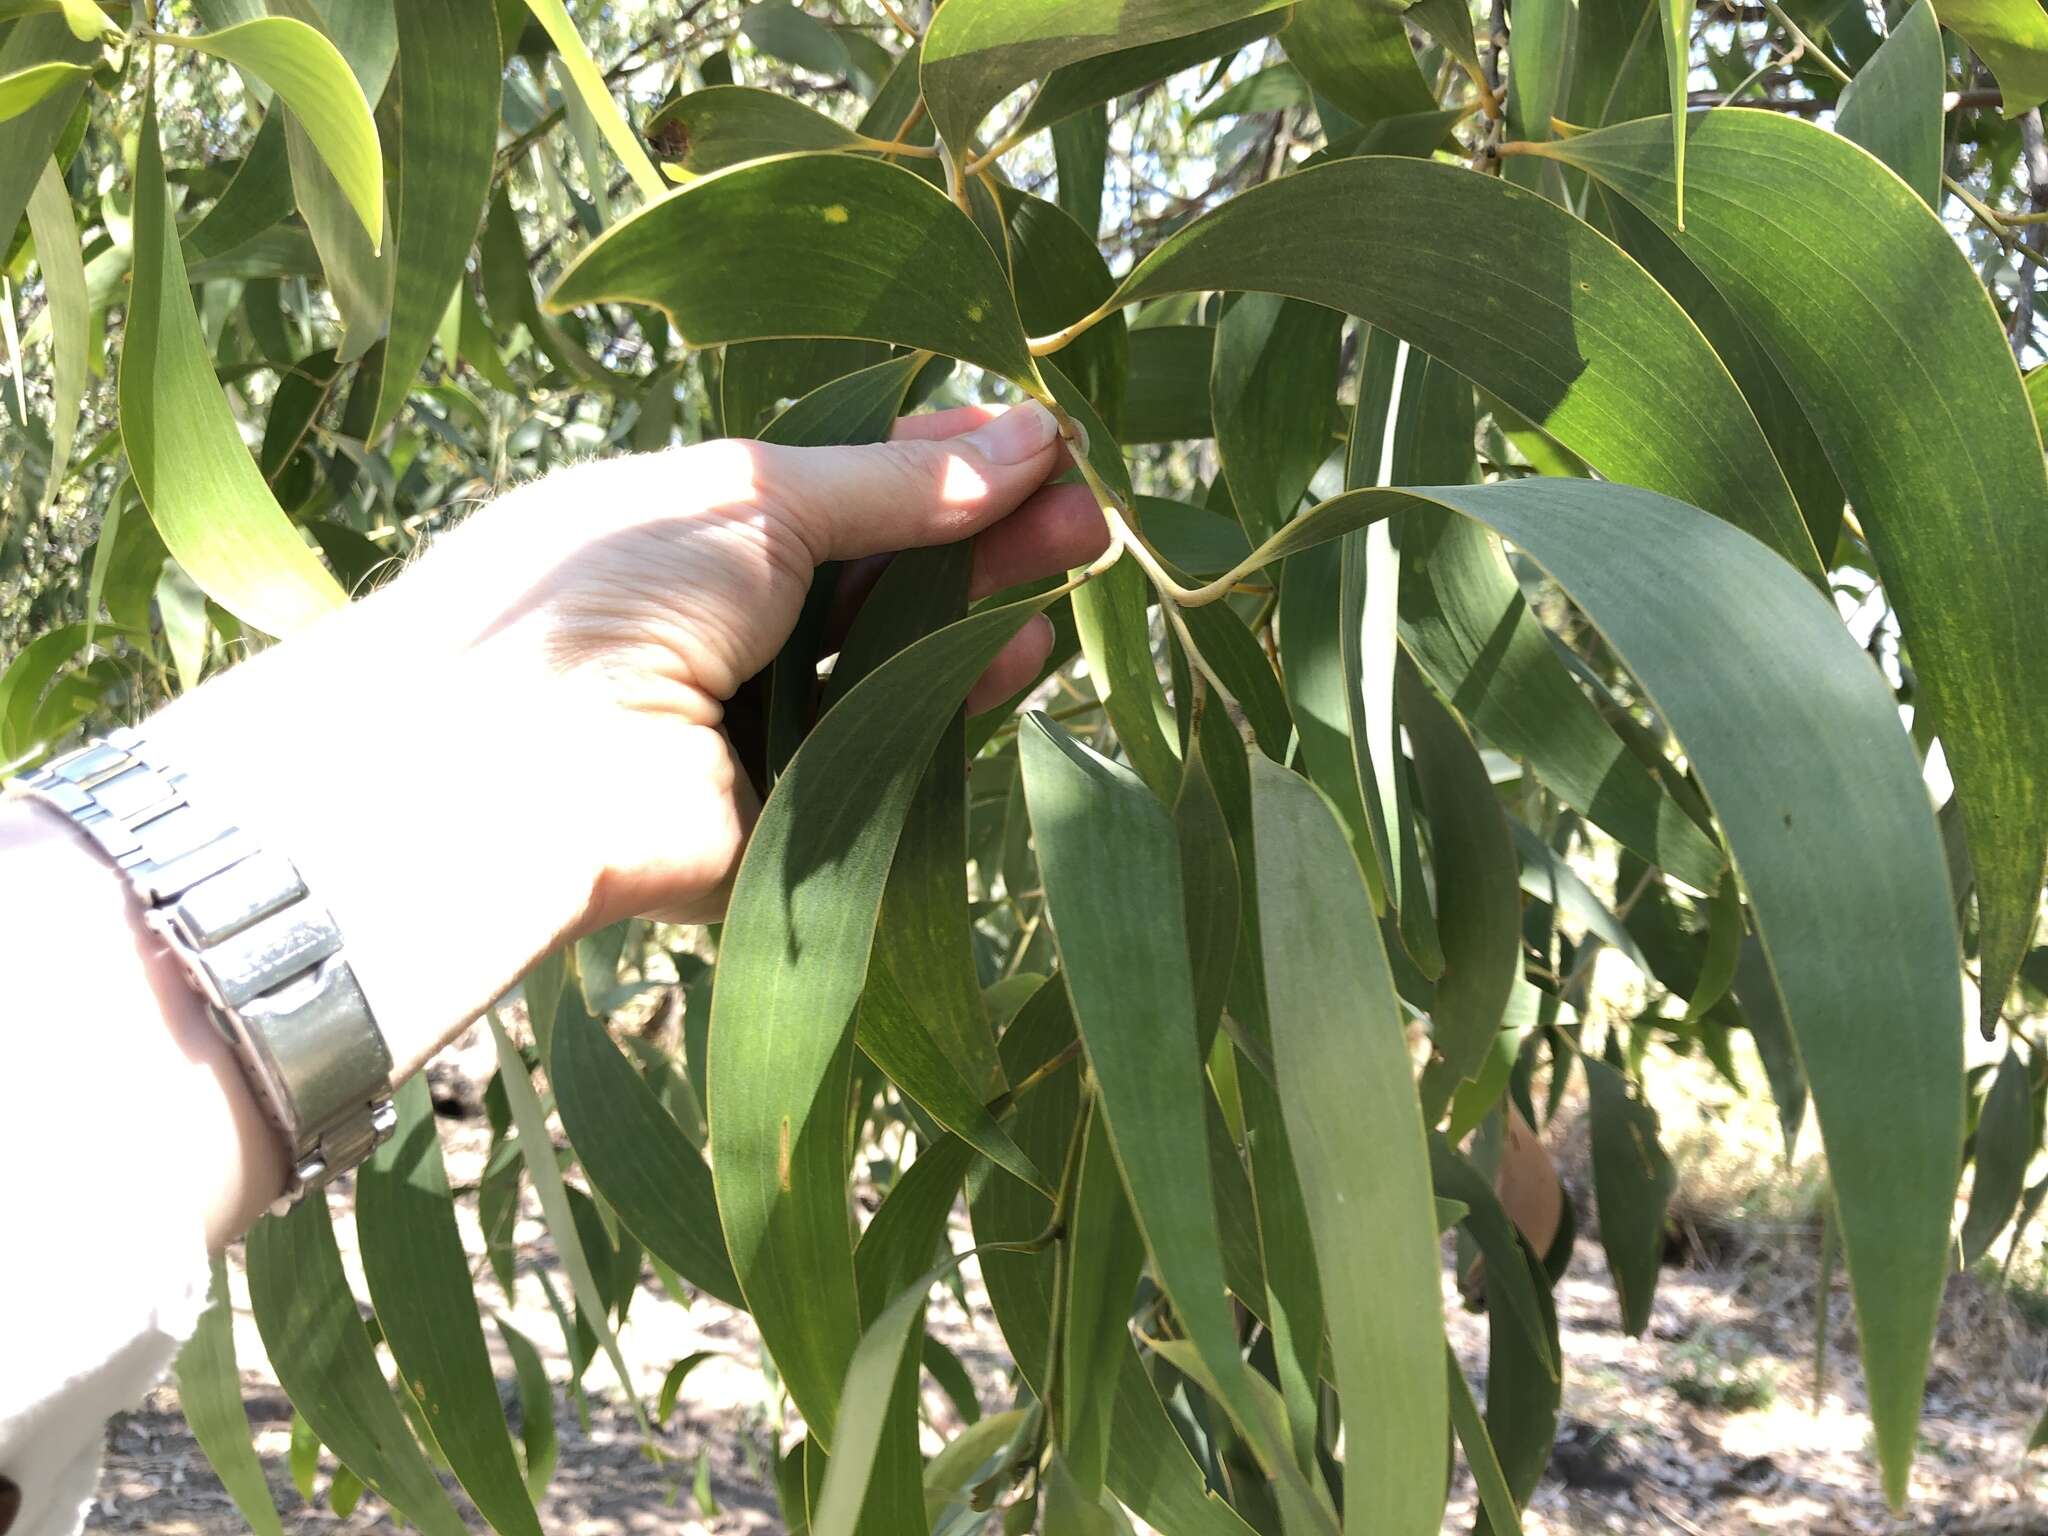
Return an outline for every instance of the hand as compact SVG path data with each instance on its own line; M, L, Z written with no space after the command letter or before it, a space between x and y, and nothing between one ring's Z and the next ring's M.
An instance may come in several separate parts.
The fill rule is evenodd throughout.
M724 700L772 659L794 626L816 565L974 536L976 596L1088 562L1106 545L1102 520L1086 488L1044 483L1064 461L1050 415L1034 403L1000 415L976 406L902 421L895 442L868 447L796 449L732 440L579 466L512 492L440 542L430 556L375 595L173 704L148 730L235 814L300 865L311 889L334 908L356 969L404 1074L557 942L640 911L700 922L717 917L757 807L720 726ZM1051 641L1042 619L1026 627L995 660L969 707L1001 701L1034 676Z

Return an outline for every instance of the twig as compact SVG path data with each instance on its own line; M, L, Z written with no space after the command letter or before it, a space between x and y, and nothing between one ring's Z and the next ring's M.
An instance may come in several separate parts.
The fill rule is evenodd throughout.
M875 0L876 5L907 39L914 43L920 40L920 35L892 0Z
M1788 34L1834 78L1844 84L1850 83L1851 77L1792 20L1775 0L1762 0L1765 8L1774 19L1787 30Z

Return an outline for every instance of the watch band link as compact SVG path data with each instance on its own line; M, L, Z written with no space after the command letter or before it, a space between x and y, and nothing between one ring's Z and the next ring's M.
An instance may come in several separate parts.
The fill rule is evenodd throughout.
M311 897L292 863L186 799L184 779L133 729L123 728L8 785L65 813L116 864L145 908L144 921L176 955L224 1036L233 1044L266 1112L290 1145L291 1180L278 1209L362 1162L396 1128L389 1050L342 951L342 936L330 913Z

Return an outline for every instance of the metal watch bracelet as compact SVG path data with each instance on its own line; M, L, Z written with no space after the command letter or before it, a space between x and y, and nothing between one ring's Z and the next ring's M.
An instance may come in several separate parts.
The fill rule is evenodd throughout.
M8 783L8 790L47 803L71 819L119 868L144 907L144 922L165 941L238 1056L257 1096L289 1147L290 1177L277 1211L361 1163L396 1128L389 1050L342 951L343 938L330 913L312 898L291 861L186 798L186 779L133 730L124 728Z

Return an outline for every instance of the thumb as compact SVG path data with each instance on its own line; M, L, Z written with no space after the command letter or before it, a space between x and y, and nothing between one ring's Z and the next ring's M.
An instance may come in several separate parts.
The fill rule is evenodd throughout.
M1027 400L958 437L926 440L904 439L869 445L818 448L762 447L754 463L761 491L794 521L818 561L850 559L900 549L946 543L970 536L1002 518L1045 482L1060 461L1057 423L1044 405Z

